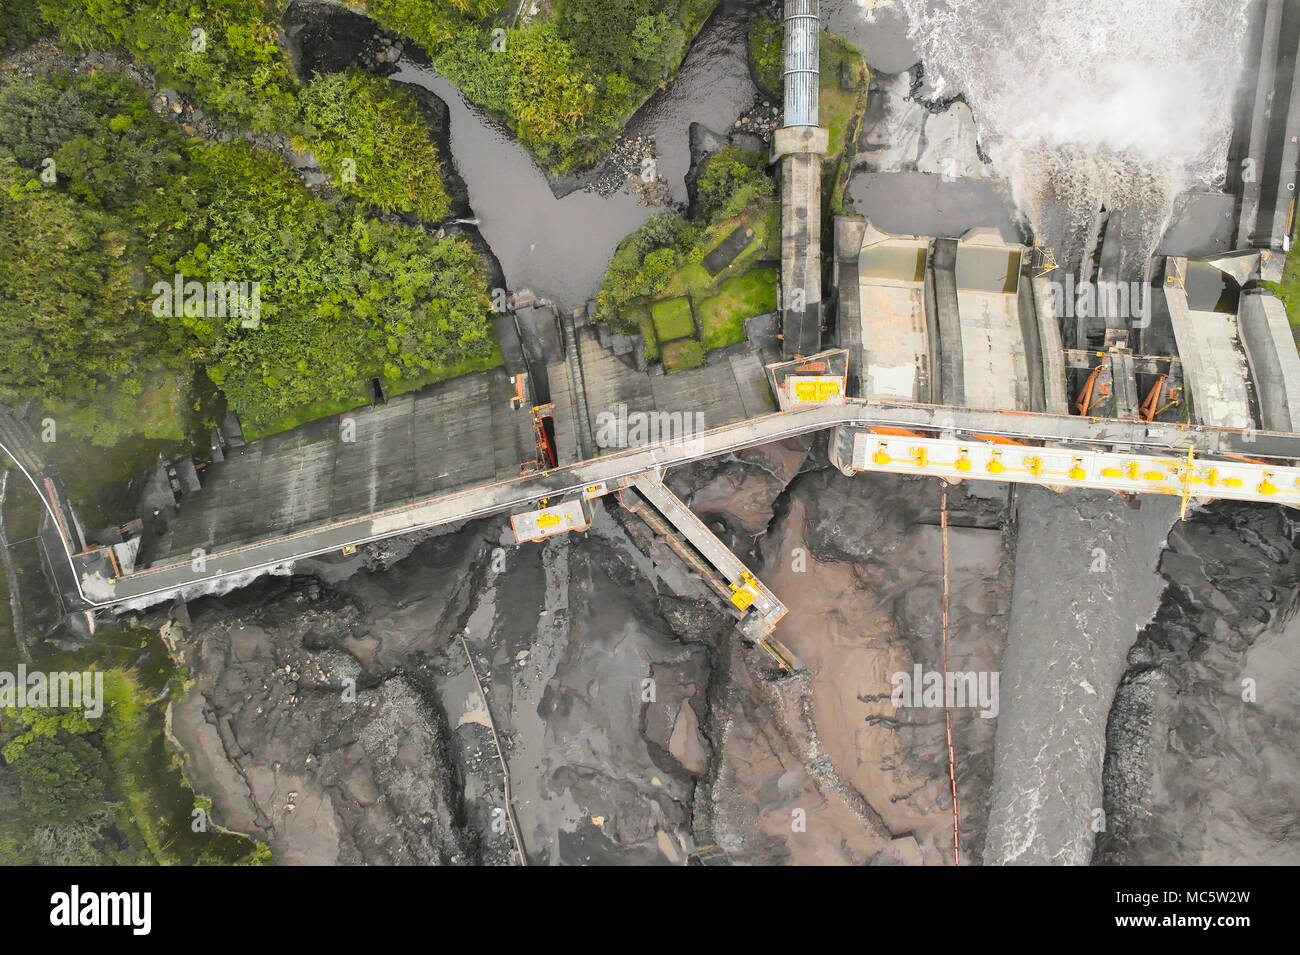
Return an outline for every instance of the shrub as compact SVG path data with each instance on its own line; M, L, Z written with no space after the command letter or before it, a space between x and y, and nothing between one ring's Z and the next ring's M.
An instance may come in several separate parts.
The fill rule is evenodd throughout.
M411 212L429 223L445 218L451 206L438 153L430 139L418 106L408 95L387 81L357 71L317 77L300 96L305 133L294 142L296 149L313 151L342 191L384 211Z

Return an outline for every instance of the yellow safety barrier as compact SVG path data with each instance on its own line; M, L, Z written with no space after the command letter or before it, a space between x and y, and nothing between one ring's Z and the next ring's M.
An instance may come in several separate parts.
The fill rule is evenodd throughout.
M855 456L859 469L929 474L954 480L968 475L988 479L1037 483L1052 486L1076 486L1104 488L1123 493L1157 493L1181 497L1183 515L1195 497L1247 500L1279 500L1300 508L1300 468L1260 466L1261 462L1239 461L1198 462L1195 448L1186 449L1185 458L1141 453L1088 452L1051 446L1018 450L988 442L946 438L913 438L892 455L886 440L863 437Z
M840 383L837 379L823 379L798 381L794 382L794 395L797 400L803 402L823 402L839 396L841 392Z

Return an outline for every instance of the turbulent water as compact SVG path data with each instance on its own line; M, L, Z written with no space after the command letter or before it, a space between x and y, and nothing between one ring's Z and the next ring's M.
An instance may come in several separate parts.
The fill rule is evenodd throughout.
M1240 75L1247 0L901 0L911 23L910 34L940 95L964 94L978 121L982 145L1009 182L1036 235L1065 263L1078 262L1098 208L1124 211L1127 240L1121 269L1144 268L1170 218L1177 194L1199 181L1214 186L1224 179L1233 94Z

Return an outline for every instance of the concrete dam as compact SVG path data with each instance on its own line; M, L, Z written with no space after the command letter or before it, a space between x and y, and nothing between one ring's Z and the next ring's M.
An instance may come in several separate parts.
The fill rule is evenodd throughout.
M20 421L0 417L0 444L19 465L48 508L47 552L68 612L85 618L228 587L316 555L351 552L364 543L510 511L520 542L584 529L599 498L610 495L642 516L713 583L744 631L783 659L772 633L785 608L661 483L670 467L809 432L829 430L832 461L846 474L875 471L1178 497L1184 504L1218 498L1300 503L1300 361L1282 303L1259 283L1280 276L1294 212L1295 136L1300 135L1294 44L1279 43L1275 64L1256 79L1286 111L1249 112L1242 142L1255 143L1276 185L1237 196L1250 222L1233 251L1207 259L1158 256L1149 282L1122 289L1060 269L1042 246L1010 243L989 228L953 236L893 235L854 215L823 216L822 177L828 134L818 123L817 0L787 0L785 7L785 121L773 136L771 160L779 178L782 222L779 308L746 321L747 341L710 352L707 366L668 374L648 374L636 340L591 321L589 308L563 309L519 296L498 323L525 330L528 346L501 369L469 375L248 443L232 417L212 434L211 461L160 468L140 518L91 543ZM1300 24L1266 4L1260 30L1298 31Z

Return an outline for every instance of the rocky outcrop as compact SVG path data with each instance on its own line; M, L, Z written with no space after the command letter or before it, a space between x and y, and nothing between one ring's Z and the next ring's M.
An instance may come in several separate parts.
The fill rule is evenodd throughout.
M939 510L942 487L936 482L880 474L846 479L826 465L819 451L777 501L777 518L760 541L759 574L791 609L778 634L804 664L795 677L780 677L764 656L731 638L711 690L708 732L717 754L696 800L697 840L715 845L719 858L769 864L943 864L951 862L952 808L943 707L898 707L892 702L893 676L920 663L926 670L941 669ZM998 484L949 489L951 617L949 660L952 670L992 673L999 668L1010 592L1010 560L1001 526L1007 518L1006 488ZM952 709L964 861L980 860L990 784L995 720L967 707Z
M404 547L376 548L356 575L328 586L312 577L263 582L236 594L194 602L188 625L167 624L172 650L194 679L186 699L172 708L171 725L196 791L211 798L215 823L267 840L277 861L289 863L507 863L514 852L501 763L510 767L512 808L530 863L684 862L690 850L690 809L696 777L710 760L704 692L712 649L731 622L671 552L655 544L638 522L623 525L601 510L592 532L539 545L506 548L508 529L500 518Z
M444 716L419 675L362 664L356 633L362 616L358 606L325 592L311 579L295 578L292 582L263 584L230 598L198 606L190 629L172 629L174 652L194 679L184 700L172 705L171 732L186 754L187 771L197 790L212 799L217 823L268 841L278 862L294 864L435 864L468 861L477 857L476 835L462 824L458 776L446 753L448 741Z
M1300 660L1295 651L1300 628L1295 612L1300 583L1300 557L1293 543L1300 531L1290 510L1264 505L1219 502L1174 529L1159 568L1168 585L1154 620L1142 631L1132 649L1109 716L1105 768L1105 829L1097 835L1095 861L1100 863L1157 865L1292 864L1300 862L1300 760L1297 748Z

